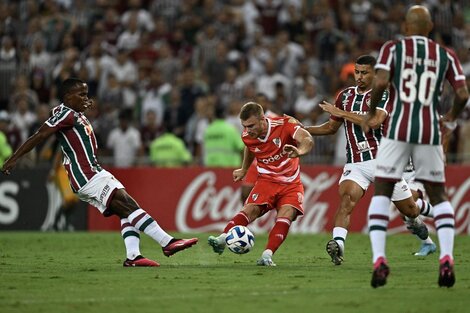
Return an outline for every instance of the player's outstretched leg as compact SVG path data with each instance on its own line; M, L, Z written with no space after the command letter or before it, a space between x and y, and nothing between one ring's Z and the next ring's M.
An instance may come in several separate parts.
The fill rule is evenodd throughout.
M440 259L440 263L439 274L438 283L440 287L452 287L455 283L454 263L451 257L447 255Z
M226 244L225 241L226 234L224 233L223 233L217 237L213 236L209 236L208 239L208 243L212 248L214 252L215 253L219 254L219 255L223 253L225 249Z
M332 263L336 265L341 265L344 259L343 258L343 252L339 244L334 240L329 240L326 246L326 250L329 255L331 258Z
M424 242L421 245L420 250L413 254L416 256L425 256L429 255L433 253L437 250L436 244L433 242L430 243Z
M374 289L375 288L386 285L385 284L390 271L389 267L388 267L386 259L380 256L374 264L374 268L371 281L371 285Z
M182 239L178 239L174 238L164 247L162 247L162 250L165 256L169 257L178 252L186 249L194 245L198 242L198 238Z
M260 259L257 260L257 265L262 266L276 266L276 265L272 260L273 251L269 249L266 249L263 253Z
M405 217L405 222L407 229L417 236L422 240L426 240L428 238L429 234L427 227L423 221L418 217L414 218L411 218Z

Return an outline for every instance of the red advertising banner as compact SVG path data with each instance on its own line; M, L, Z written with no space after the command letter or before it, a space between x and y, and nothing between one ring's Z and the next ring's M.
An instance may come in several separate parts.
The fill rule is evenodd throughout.
M182 169L134 168L130 169L111 169L112 173L122 182L131 196L139 203L141 207L152 215L165 230L184 232L220 232L226 224L242 207L240 199L240 183L232 182L232 170L191 167ZM334 215L339 204L338 187L337 183L342 172L342 167L324 166L304 166L302 170L302 179L305 189L304 215L291 225L291 232L300 233L310 233L331 232ZM447 171L447 182L448 194L455 209L456 233L470 234L470 166L448 166ZM354 210L351 220L350 232L366 232L367 208L373 193L372 186ZM119 221L116 217L104 218L94 207L89 207L88 224L90 230L119 230ZM267 214L249 226L255 232L267 232L274 221L272 214ZM389 225L389 233L407 231L396 209L391 208L391 221ZM432 219L427 219L428 224L433 231Z

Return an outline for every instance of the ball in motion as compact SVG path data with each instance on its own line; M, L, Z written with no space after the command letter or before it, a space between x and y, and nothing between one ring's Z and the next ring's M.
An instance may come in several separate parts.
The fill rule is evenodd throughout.
M244 254L249 252L253 248L255 240L254 241L254 236L250 230L246 226L236 225L228 231L225 241L227 246L229 250L237 254Z

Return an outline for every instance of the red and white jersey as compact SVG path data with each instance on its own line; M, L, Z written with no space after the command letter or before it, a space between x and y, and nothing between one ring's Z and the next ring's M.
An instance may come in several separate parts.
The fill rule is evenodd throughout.
M465 77L460 63L454 51L448 48L441 46L432 40L422 36L410 36L402 39L385 43L382 47L375 68L390 71L390 101L391 106L390 117L384 136L391 139L413 143L437 145L441 143L441 137L438 108L445 80L449 82L454 89L459 88L465 84Z
M72 189L76 192L82 187L94 176L103 169L99 165L96 157L97 143L92 126L88 120L82 112L76 112L63 104L52 109L52 116L44 123L50 127L57 128L56 134L62 149L63 155L63 163L68 175Z
M297 142L294 138L295 133L300 127L297 121L290 117L279 117L271 118L267 117L266 119L268 126L267 135L263 138L250 138L245 130L242 134L242 139L249 150L254 154L257 161L257 169L259 174L258 179L266 179L281 183L296 183L300 182L300 173L299 158L289 158L283 150L284 145L288 144L296 146Z
M378 147L382 136L383 128L383 123L377 130L370 130L367 134L362 130L361 126L342 118L331 115L330 118L336 121L343 122L347 142L346 145L346 149L347 163L356 163L375 159ZM343 111L355 113L360 115L364 115L368 113L371 93L371 89L359 94L358 87L348 87L340 92L337 97L335 102L335 106ZM377 108L386 112L386 109L388 101L388 92L385 91L377 107Z

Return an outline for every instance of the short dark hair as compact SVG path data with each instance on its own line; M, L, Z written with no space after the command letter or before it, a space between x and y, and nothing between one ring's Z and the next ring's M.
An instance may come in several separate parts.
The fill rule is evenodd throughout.
M244 121L253 116L258 117L256 118L261 119L264 114L264 111L261 105L255 102L249 102L245 104L242 106L239 116L242 121Z
M62 82L62 83L59 89L59 100L63 102L66 95L71 90L79 85L81 85L85 83L81 80L77 78L71 77L73 78L68 78Z
M373 68L376 64L376 58L370 55L362 55L357 58L355 63L361 65L371 65Z

